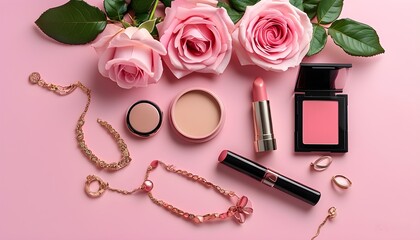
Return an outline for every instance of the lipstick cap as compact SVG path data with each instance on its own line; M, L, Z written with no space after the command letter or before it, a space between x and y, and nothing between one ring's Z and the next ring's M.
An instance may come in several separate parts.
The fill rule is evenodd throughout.
M267 169L261 165L241 156L238 155L232 152L225 150L224 149L219 156L219 162L232 168L244 174L257 180L257 181L261 181L263 178L265 174Z
M284 176L257 163L232 152L225 150L221 152L219 158L219 162L232 168L259 181L268 186L273 187L279 190L289 194L311 205L316 205L320 199L321 193L318 191L287 177Z

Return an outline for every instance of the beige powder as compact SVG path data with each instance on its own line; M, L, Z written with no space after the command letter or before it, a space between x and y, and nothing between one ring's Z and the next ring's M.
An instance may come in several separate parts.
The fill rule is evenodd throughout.
M155 129L158 125L160 120L160 116L158 110L152 105L148 103L144 102L138 104L131 109L129 117L129 121L133 129L137 131L142 133L146 133L150 132Z
M173 119L176 126L183 134L193 138L198 138L207 136L213 132L217 127L221 119L221 110L217 100L213 96L206 92L198 90L194 90L186 93L180 97L174 106L173 115L174 113Z

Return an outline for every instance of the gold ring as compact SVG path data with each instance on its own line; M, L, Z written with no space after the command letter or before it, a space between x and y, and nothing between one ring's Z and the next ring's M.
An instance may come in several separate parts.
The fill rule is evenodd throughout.
M339 187L343 189L348 189L352 184L351 180L346 177L343 175L336 175L332 177L332 182Z
M87 176L85 184L85 191L88 196L96 198L97 197L101 196L108 187L108 183L105 182L100 178L94 175L90 175L88 176ZM98 182L99 186L98 190L96 191L91 191L90 186L93 182Z
M320 157L310 164L310 166L314 169L312 170L319 171L323 171L327 169L332 162L332 157L330 156L322 156Z

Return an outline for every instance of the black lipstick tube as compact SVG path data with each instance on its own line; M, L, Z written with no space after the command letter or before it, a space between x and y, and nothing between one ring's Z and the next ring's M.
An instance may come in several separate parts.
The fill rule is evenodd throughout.
M313 206L317 204L321 196L320 192L282 175L259 164L255 162L234 153L226 150L221 152L219 158L219 162L232 168L240 172L261 182L266 185L270 186L289 194Z

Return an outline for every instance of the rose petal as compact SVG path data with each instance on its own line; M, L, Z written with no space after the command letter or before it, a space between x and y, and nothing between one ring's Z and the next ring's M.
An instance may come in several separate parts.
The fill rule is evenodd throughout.
M154 39L146 29L140 29L132 35L131 39L134 40L139 40L140 43L145 45L161 55L166 55L167 52L166 51L165 47L158 41Z
M96 39L97 39L91 46L95 48L95 49L99 55L103 53L106 49L108 46L108 45L112 38L114 38L116 35L121 33L124 29L121 28L114 24L107 24L107 25L105 29Z
M107 77L109 76L108 70L105 67L106 63L114 57L115 49L111 48L112 49L106 49L100 56L98 63L98 69L102 76Z

